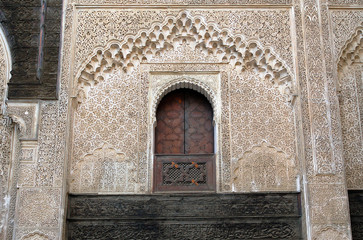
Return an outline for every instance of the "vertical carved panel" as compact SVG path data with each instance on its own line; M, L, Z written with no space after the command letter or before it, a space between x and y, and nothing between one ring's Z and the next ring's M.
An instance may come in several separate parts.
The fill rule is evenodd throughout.
M9 183L11 179L9 178L10 174L11 158L11 142L12 132L13 126L8 126L8 122L4 117L3 119L2 110L0 113L0 178L0 239L5 239L6 235L7 221L9 216L8 216L10 201ZM4 105L6 97L6 91L10 70L10 61L6 47L6 41L3 37L3 32L0 28L0 108L1 110L5 107Z
M11 141L13 133L13 125L7 127L7 123L6 119L2 118L2 116L0 113L0 134L1 138L0 145L0 239L5 239L7 232L11 232L12 229L8 225L8 219L11 218L9 215L11 204L14 204L15 199L11 199L17 195L14 194L12 195L9 188L11 185L10 183L11 179L9 178L11 171Z
M289 190L297 189L296 182L298 171L296 171L296 162L294 113L292 108L284 103L284 100L280 93L269 85L259 80L258 76L251 71L247 71L239 76L236 74L231 75L231 88L230 92L231 100L231 127L231 145L234 163L233 170L233 182L237 191L282 190ZM271 164L273 174L267 174L265 168Z
M153 164L147 160L150 155L150 151L149 153L148 148L149 146L151 149L150 142L145 139L149 139L149 133L154 130L153 128L153 124L147 124L149 119L149 113L148 109L149 99L148 95L149 91L149 77L147 72L138 73L138 78L140 79L139 94L140 109L139 110L139 119L138 123L140 127L139 130L139 144L138 148L139 154L139 158L136 165L138 169L137 174L137 180L139 189L135 190L144 194L151 185L151 183L148 178L148 173L152 165ZM145 141L141 141L142 138Z
M330 115L328 102L329 102L327 89L326 88L327 81L326 70L323 48L321 38L315 35L320 34L321 30L319 7L318 1L314 0L304 1L304 10L303 21L306 27L305 32L307 68L307 73L309 97L309 107L311 112L313 113L311 117L312 139L313 159L315 174L335 174L335 161L332 150L332 144L330 136L331 126L330 119L325 116Z
M90 192L100 191L135 192L137 179L134 175L138 161L139 137L138 133L139 129L139 108L140 82L135 80L137 73L126 75L120 71L116 71L108 77L107 81L100 83L94 91L90 93L89 99L80 105L75 113L75 117L73 141L73 148L71 168L71 186L72 192ZM123 160L117 158L106 159L98 153L91 158L98 149L102 149L106 146L105 154L123 153ZM84 181L85 185L80 184Z
M359 189L363 187L363 131L362 133L363 121L362 117L363 111L362 107L363 102L362 81L363 64L360 65L352 66L348 67L347 71L340 80L341 91L340 92L340 110L341 116L344 156L346 173L347 187L350 189Z
M232 172L231 161L231 127L230 110L231 112L230 106L231 102L230 93L230 79L228 71L222 71L220 77L221 75L221 106L221 122L219 132L220 133L219 138L219 142L221 151L218 156L219 158L219 162L220 166L224 166L223 169L220 167L219 175L220 177L219 186L222 191L227 191L227 192L232 190L232 177L231 170Z

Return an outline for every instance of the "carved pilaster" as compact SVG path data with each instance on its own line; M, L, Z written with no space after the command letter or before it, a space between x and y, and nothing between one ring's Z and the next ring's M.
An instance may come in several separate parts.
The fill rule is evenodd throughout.
M300 58L298 58L300 71L300 86L302 105L303 128L305 141L305 166L303 170L305 189L307 223L307 239L351 239L347 194L344 176L344 165L342 155L342 146L338 102L335 86L336 75L334 71L329 31L328 12L326 0L304 0L294 6L301 9L301 21L296 18L297 24L301 24L304 31L302 32L303 42L298 40L298 47L304 48L299 50Z

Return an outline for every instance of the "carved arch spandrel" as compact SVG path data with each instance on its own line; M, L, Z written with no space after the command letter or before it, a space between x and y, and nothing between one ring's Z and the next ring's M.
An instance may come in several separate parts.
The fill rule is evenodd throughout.
M117 67L122 69L126 72L131 71L141 63L148 62L151 58L157 54L162 55L164 52L175 48L185 41L195 49L202 49L205 54L217 56L221 63L229 63L238 71L244 71L245 69L252 68L259 73L260 77L265 80L276 86L285 97L286 95L287 101L292 101L293 89L292 74L286 64L275 54L271 48L263 48L261 44L255 39L246 40L244 36L240 35L233 35L228 29L219 29L214 23L206 23L202 16L192 16L186 11L182 11L177 17L168 16L164 22L155 23L149 30L141 29L138 34L131 36L126 36L124 41L111 41L105 47L96 48L83 65L76 76L77 82L77 99L80 102L87 97L89 89L99 82L104 80L104 74L109 72Z
M339 79L341 79L343 75L347 70L349 66L355 63L363 63L363 24L362 26L358 27L355 32L351 37L346 43L342 49L339 56L337 65L338 67L338 71Z

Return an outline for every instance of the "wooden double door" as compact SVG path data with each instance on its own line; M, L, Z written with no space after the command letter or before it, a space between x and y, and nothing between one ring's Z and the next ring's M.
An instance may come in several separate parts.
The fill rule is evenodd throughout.
M187 89L178 89L166 95L161 101L157 110L157 125L155 131L155 150L154 173L154 191L158 192L163 191L215 191L215 172L214 139L213 110L208 100L201 94L193 90Z

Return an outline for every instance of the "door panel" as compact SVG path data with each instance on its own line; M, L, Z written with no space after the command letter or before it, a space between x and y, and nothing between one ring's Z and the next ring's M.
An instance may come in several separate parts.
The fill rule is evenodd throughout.
M197 93L193 91L187 91L185 94L185 154L200 154L204 153L209 154L213 153L214 141L213 125L212 124L213 118L213 114L212 109L208 101L204 96L203 98Z
M158 154L184 154L185 151L184 146L184 93L179 91L173 94L169 94L164 97L160 103L157 112L157 125L155 133L155 137L156 147L155 152Z

